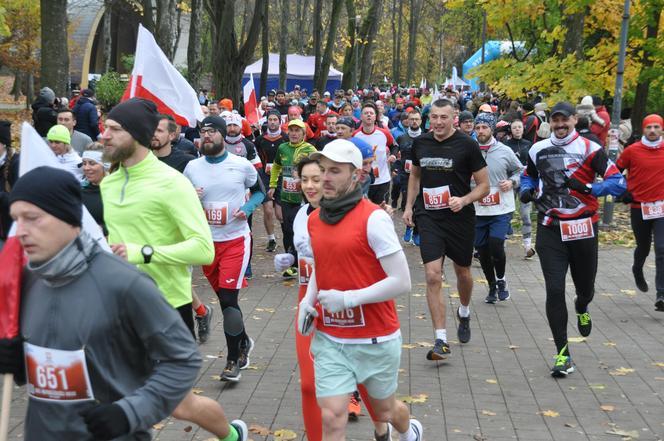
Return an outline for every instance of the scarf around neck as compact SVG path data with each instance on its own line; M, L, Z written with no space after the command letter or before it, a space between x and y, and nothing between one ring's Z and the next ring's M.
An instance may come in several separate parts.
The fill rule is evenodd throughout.
M557 138L554 133L551 133L550 138L551 143L556 146L562 146L567 145L574 141L575 139L579 137L579 135L576 130L574 130L564 138Z
M481 145L480 143L480 149L483 151L487 151L496 143L496 139L492 136L489 141L487 145Z
M276 131L272 132L268 127L267 132L267 136L271 137L272 138L276 138L280 136L281 136L281 130L279 127Z
M87 270L91 258L96 252L97 244L87 233L83 231L71 242L67 245L58 253L48 261L34 265L28 263L28 269L42 279L47 286L54 287L60 287L66 285L72 281L85 271Z
M408 135L412 138L415 138L420 136L422 132L421 127L416 131L411 130L410 126L407 130Z
M240 135L234 136L226 135L225 139L226 143L232 144L236 144L242 141L243 136L241 133Z
M656 141L652 141L648 140L645 136L642 136L641 141L642 144L647 147L655 149L661 147L663 138L660 136Z
M342 196L334 199L327 199L323 198L320 202L320 219L327 224L332 225L336 224L342 220L344 216L354 208L362 199L363 195L361 186L356 185L354 189Z

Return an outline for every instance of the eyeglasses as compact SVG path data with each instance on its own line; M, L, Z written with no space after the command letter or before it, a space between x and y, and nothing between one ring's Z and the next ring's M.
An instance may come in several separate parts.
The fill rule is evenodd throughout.
M218 132L218 130L214 128L202 128L204 129L200 129L199 132L202 136L208 135L213 135Z

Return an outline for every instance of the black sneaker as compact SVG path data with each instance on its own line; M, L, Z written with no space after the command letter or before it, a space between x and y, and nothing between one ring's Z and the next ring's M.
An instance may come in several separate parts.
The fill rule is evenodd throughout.
M382 435L378 435L374 429L374 437L376 441L391 441L392 439L391 434L392 436L392 427L390 423L387 423L387 431L386 433Z
M510 299L510 295L509 291L507 287L508 286L506 280L497 280L496 284L497 286L497 290L498 298L500 301L504 301Z
M655 308L658 311L664 311L664 293L659 292L656 297Z
M235 361L231 360L228 360L226 366L223 371L221 377L221 381L228 382L237 382L240 380L241 376L239 364Z
M458 330L458 338L461 343L466 343L470 341L471 337L471 331L469 323L470 321L470 317L461 317L457 308L457 317L459 321Z
M574 364L572 362L571 356L567 355L563 355L567 348L566 345L557 356L556 354L554 366L552 367L550 372L553 377L558 378L564 378L575 370Z
M267 252L273 252L275 251L277 247L277 243L276 240L270 239L268 242L266 249Z
M230 425L234 427L238 434L238 441L247 441L248 439L248 429L246 424L243 420L236 419L231 422Z
M441 339L436 339L434 346L427 354L426 359L435 361L439 360L444 360L450 355L451 351L448 343Z
M282 278L286 280L293 279L297 278L298 274L298 271L296 267L288 267L282 274Z
M197 324L197 328L198 338L200 343L204 343L208 340L210 332L210 326L213 315L214 310L205 304L204 307L207 313L203 316L196 315L195 317Z
M242 370L247 369L250 365L250 360L249 356L252 351L254 347L254 339L248 338L249 339L244 341L240 348L240 353L238 357L238 361L239 369Z
M578 330L581 336L586 337L590 335L592 328L592 320L589 312L587 311L583 313L576 313L577 317L577 324Z
M639 290L643 292L647 292L649 289L648 283L645 279L643 272L643 268L638 268L634 266L632 266L632 270L635 282L636 285Z
M490 286L488 295L487 295L485 299L485 303L491 304L495 304L497 300L497 288L495 284Z

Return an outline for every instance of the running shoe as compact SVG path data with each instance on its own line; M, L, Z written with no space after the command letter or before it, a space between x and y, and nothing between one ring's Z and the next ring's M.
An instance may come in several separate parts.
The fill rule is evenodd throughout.
M246 424L243 420L236 419L231 422L230 425L234 427L238 434L238 441L247 441L248 439L248 434L249 432Z
M470 317L461 317L457 308L457 316L459 323L457 332L458 338L461 343L466 343L470 341L471 337L471 331L469 321L470 323Z
M276 250L277 246L277 244L276 240L272 239L271 238L268 242L266 249L267 252L273 252Z
M550 372L553 377L558 378L562 378L566 377L570 373L574 372L575 368L570 355L564 355L567 349L567 344L555 358L555 363Z
M490 286L488 295L487 295L485 299L485 303L491 304L495 304L497 300L497 288L495 284Z
M351 394L349 403L348 408L348 416L349 420L353 421L357 421L361 412L360 400L359 393L356 391Z
M419 247L420 245L420 236L418 232L417 234L413 234L412 238L412 242L414 245Z
M498 298L500 301L504 301L509 299L510 298L510 294L508 289L506 280L497 280L496 284L497 286L497 290Z
M413 232L412 227L406 227L406 229L403 237L403 241L406 243L407 243L411 242L413 234Z
M647 292L649 288L647 281L645 279L643 272L643 268L638 268L634 266L632 266L632 270L635 282L636 285L639 290L643 292Z
M204 343L208 340L210 332L210 327L213 315L214 310L210 307L206 305L203 305L206 312L204 316L200 316L196 315L195 317L197 324L197 328L198 338L200 343Z
M413 431L415 434L415 440L413 441L422 441L423 439L423 428L421 423L417 420L411 417L410 422L410 426Z
M248 340L246 340L241 344L240 351L238 358L238 363L240 371L246 369L250 366L250 360L249 356L253 350L254 346L254 341L252 338L248 338Z
M664 311L664 293L658 292L656 297L655 308L658 311Z
M238 382L241 377L240 368L237 362L233 360L228 360L226 366L223 371L221 377L221 381L228 382Z
M587 311L583 313L576 313L577 319L577 324L578 330L581 336L586 337L590 335L592 328L592 321L590 313Z
M298 272L296 267L288 267L282 274L282 278L287 279L293 279L297 277L298 273Z
M375 430L374 433L374 437L376 441L391 441L392 439L392 427L390 423L387 423L387 432L382 435L378 435Z
M247 280L251 280L253 277L252 269L251 267L251 263L249 263L246 268L244 276Z
M426 359L434 361L447 359L445 358L450 355L451 351L449 345L447 342L441 339L436 339L434 346L427 354Z
M525 253L524 259L526 260L530 260L535 256L536 252L534 248L528 248Z

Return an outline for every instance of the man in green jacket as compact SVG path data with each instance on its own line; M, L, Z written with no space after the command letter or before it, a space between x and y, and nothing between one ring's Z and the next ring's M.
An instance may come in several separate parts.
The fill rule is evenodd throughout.
M105 131L102 137L106 160L119 165L119 169L101 182L101 192L104 205L104 217L109 233L109 242L114 253L134 264L151 276L169 303L176 308L194 336L190 265L207 265L213 261L214 251L212 239L203 210L195 190L187 178L155 157L148 147L159 121L156 105L148 100L133 98L118 105L108 114ZM193 422L225 441L246 440L246 432L229 425L222 408L216 401L189 392L173 413L176 418Z
M297 254L293 244L293 223L302 201L301 197L300 180L296 173L296 165L299 160L318 150L314 146L304 141L306 130L303 120L295 119L288 122L288 131L289 141L280 145L275 156L270 176L270 189L267 196L274 200L276 188L280 184L279 196L277 202L282 208L282 228L285 253L290 253L296 257L295 262L297 262ZM283 274L283 278L293 278L297 276L297 267L289 267Z

